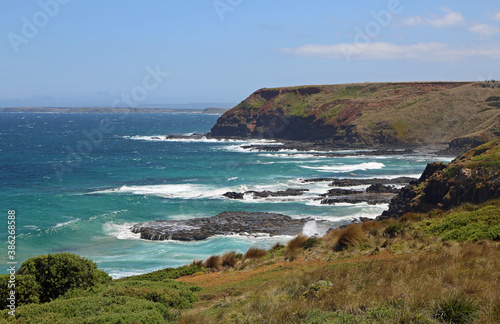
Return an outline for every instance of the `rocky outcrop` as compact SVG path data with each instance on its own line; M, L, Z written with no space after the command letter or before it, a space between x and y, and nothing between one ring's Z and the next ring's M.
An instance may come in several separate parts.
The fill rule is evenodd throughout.
M500 97L500 88L498 82L485 85L479 82L413 82L411 83L371 83L289 87L258 90L232 109L221 116L210 132L212 136L223 138L262 138L306 141L339 147L406 146L449 143L453 146L461 145L460 138L474 138L472 145L497 138L500 134L500 111L495 101L489 99Z
M130 228L133 233L140 233L142 239L153 240L175 240L184 241L203 240L216 235L247 234L291 235L297 235L301 233L305 223L314 219L309 218L295 219L289 216L278 214L236 211L234 212L224 212L212 217L206 218L197 218L185 220L159 220L136 224Z
M255 198L281 197L294 196L298 196L302 195L310 189L296 189L290 188L282 191L256 191L234 192L227 192L222 195L226 197L232 199L243 199L245 194L251 195Z
M385 185L392 184L390 185L401 184L409 184L417 180L416 178L406 177L398 177L393 179L376 178L368 179L351 179L347 178L343 179L327 178L318 178L324 181L332 181L328 186L339 187L346 187L364 185L371 185L369 186L378 185ZM307 182L316 182L315 179L304 180Z
M321 204L328 204L333 205L339 203L346 203L353 204L362 203L366 203L370 205L385 204L389 203L396 194L372 194L363 192L358 194L345 195L335 196L330 196L321 200Z
M385 204L389 203L399 190L391 186L386 186L382 183L396 184L405 183L416 180L412 178L402 177L401 178L391 179L324 179L327 180L334 180L330 185L341 186L370 185L365 191L359 190L343 189L337 188L328 190L326 194L320 195L325 198L321 199L321 204L352 203L350 204L363 203L367 203L372 205L379 204Z
M367 193L398 193L399 191L400 190L396 188L391 186L385 186L381 184L371 184L366 190Z
M388 210L381 215L379 219L399 217L408 212L426 212L434 208L447 209L466 203L476 204L500 197L500 140L495 140L475 148L457 158L448 165L441 163L432 163L427 166L420 179L416 182L403 188L397 196L392 199Z

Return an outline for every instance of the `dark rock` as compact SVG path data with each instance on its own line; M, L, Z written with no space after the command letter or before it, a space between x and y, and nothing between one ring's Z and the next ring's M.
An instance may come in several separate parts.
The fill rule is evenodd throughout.
M327 204L346 203L355 204L364 202L370 204L370 205L383 204L389 203L395 195L393 194L375 194L364 193L360 194L341 196L334 196L325 198L321 200L321 204Z
M421 176L418 180L418 182L422 182L426 180L432 176L433 174L446 168L446 164L445 164L442 162L436 163L438 162L432 162L434 163L429 163L426 167Z
M292 189L290 188L283 191L274 191L276 192L270 191L247 191L243 193L231 192L227 192L222 195L232 199L243 199L245 194L253 194L254 198L280 197L293 196L298 196L302 195L310 189Z
M325 194L320 195L324 197L333 196L339 196L348 195L361 194L364 192L362 191L345 189L331 189Z
M389 184L408 184L411 182L416 180L415 178L405 177L400 177L392 179L382 179L378 178L368 179L335 179L328 185L336 187L345 187L361 185L376 185L380 184L384 185Z
M381 184L371 184L366 190L366 192L371 193L398 193L399 191L399 189L393 188L395 187L385 186Z
M231 199L243 199L244 195L244 193L232 192L227 192L222 195L224 196Z
M208 134L199 134L183 135L171 134L173 135L168 135L164 138L169 139L201 139L205 137L208 137Z
M302 232L305 223L314 219L309 218L295 219L289 216L279 214L265 213L253 213L241 211L234 212L224 212L212 217L206 218L198 218L186 220L159 220L136 224L130 228L133 233L140 233L142 239L153 240L168 240L166 239L185 241L202 240L215 235L246 234L257 234L264 233L272 235L297 235Z

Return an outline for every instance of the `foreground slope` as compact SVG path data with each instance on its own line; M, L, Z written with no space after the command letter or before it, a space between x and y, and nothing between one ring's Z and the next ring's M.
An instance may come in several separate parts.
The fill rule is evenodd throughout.
M452 146L476 145L497 138L500 134L500 82L415 82L411 83L373 83L267 88L256 91L235 107L221 116L211 131L211 135L217 137L268 138L294 140L327 141L337 145L358 145L362 146L385 145L423 145L447 143L452 142Z

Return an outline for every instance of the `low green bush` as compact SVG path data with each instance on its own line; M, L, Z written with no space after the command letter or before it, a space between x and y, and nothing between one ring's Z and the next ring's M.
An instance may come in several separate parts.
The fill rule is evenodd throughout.
M15 292L15 296L16 306L31 303L39 303L40 299L40 285L36 281L34 276L30 275L15 275L15 286L8 287L13 283L10 283L11 280L10 275L0 275L0 309L6 309L9 304L10 300L6 299L10 297L10 292L13 291Z
M428 226L423 229L428 233L440 236L444 240L473 241L483 239L500 240L500 209L496 203L485 206L476 210L450 213L441 219L434 219L424 223Z
M172 280L167 280L158 282L152 281L136 281L130 280L126 281L114 282L109 288L102 293L102 295L108 297L127 296L140 298L160 303L168 307L179 309L183 309L190 308L194 302L198 301L198 297L193 293L201 290L201 288L197 286L191 286L185 283Z
M55 299L70 290L75 289L86 289L96 285L110 283L111 277L102 270L98 270L96 264L92 261L76 255L68 253L55 254L43 255L31 258L24 262L16 274L15 283L15 289L8 288L8 283L10 279L10 275L4 275L0 276L0 308L5 309L7 305L6 296L10 295L10 290L15 290L17 306L30 303L43 303Z
M176 315L167 307L161 303L156 302L142 298L138 298L127 296L115 296L111 297L103 296L89 296L69 299L58 299L48 303L42 304L34 304L26 305L17 309L15 318L7 314L7 310L2 312L0 318L17 323L49 323L53 324L82 323L88 324L101 323L164 323L175 319Z

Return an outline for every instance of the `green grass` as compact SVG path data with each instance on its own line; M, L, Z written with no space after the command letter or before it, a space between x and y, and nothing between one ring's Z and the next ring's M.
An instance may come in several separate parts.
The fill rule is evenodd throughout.
M148 281L161 281L169 279L176 279L183 276L191 275L197 272L205 270L201 266L195 265L187 265L177 268L167 268L149 273L141 275L126 277L116 280L117 281L126 281L131 280L135 281L139 280Z
M500 241L500 214L499 201L497 200L491 204L472 211L450 212L442 219L432 219L428 221L424 221L425 231L427 233L440 236L444 240L473 241L485 239Z
M321 115L321 119L328 121L333 118L337 116L344 108L344 105L340 104L328 110L327 110Z
M342 89L333 93L333 95L331 98L331 100L343 99L348 98L355 98L359 96L362 91L362 90L361 86L357 86L355 85L353 86L346 86ZM374 93L372 92L376 92L372 90L368 92Z

